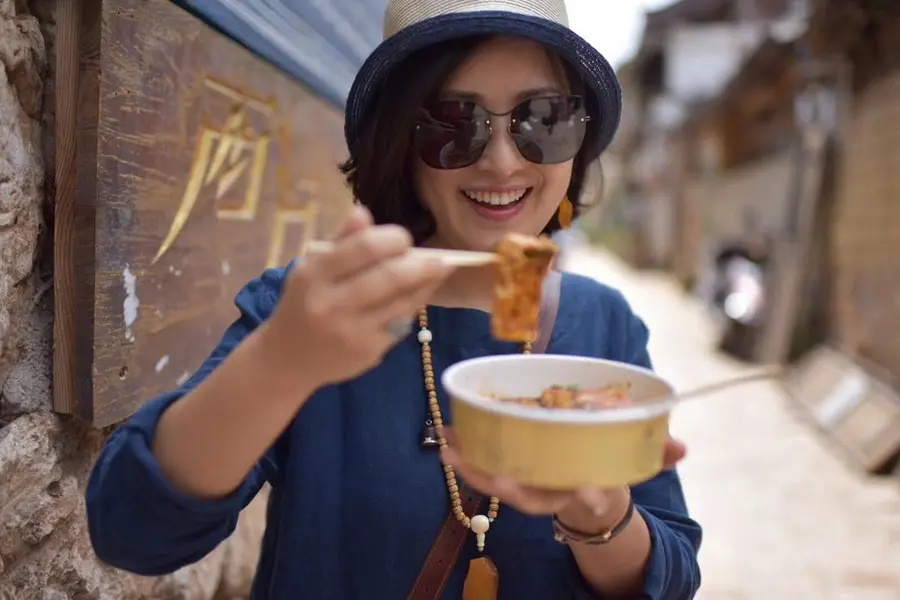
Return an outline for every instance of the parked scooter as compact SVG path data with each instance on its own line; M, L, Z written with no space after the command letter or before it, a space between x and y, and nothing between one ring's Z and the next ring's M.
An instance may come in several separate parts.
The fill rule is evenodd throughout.
M766 294L765 269L763 264L740 254L734 254L723 261L719 269L714 302L724 318L723 332L719 344L721 350L744 360L752 360L755 346L764 318L766 306Z

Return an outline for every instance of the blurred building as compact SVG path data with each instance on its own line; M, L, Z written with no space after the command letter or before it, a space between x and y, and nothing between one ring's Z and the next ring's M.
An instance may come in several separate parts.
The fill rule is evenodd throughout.
M694 111L717 98L745 61L773 31L792 31L791 26L803 13L802 5L786 0L745 1L737 0L683 0L662 10L648 14L643 39L635 58L620 70L626 99L622 128L615 150L626 165L626 186L633 192L631 201L635 206L636 261L640 266L673 267L681 273L680 258L687 249L685 234L676 224L684 221L681 195L687 182L681 180L685 173L685 127ZM692 171L708 172L719 166L721 150L713 139L707 143L693 160Z
M641 51L620 73L629 98L624 126L614 150L624 167L622 185L637 217L630 222L635 265L669 269L690 289L714 275L717 258L730 253L752 256L767 265L768 298L765 318L745 354L758 361L800 363L795 376L820 382L813 389L797 379L807 410L818 426L833 433L846 425L854 434L840 443L870 470L882 465L900 450L900 412L892 373L900 373L900 341L888 333L900 329L900 206L900 72L900 3L874 0L746 1L684 0L664 10L649 14ZM869 383L849 385L850 374Z

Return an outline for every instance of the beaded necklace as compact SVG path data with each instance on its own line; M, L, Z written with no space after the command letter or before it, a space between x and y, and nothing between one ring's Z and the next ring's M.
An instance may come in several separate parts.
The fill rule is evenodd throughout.
M430 417L427 421L423 436L422 446L446 446L446 439L440 431L443 422L437 395L432 359L431 344L433 336L429 328L427 309L422 309L418 317L419 331L416 339L420 342L424 380L428 398L428 406ZM499 510L499 498L490 497L487 515L474 515L470 518L463 512L456 475L451 465L442 465L450 498L452 513L462 526L469 529L476 534L476 544L479 552L484 551L485 535L491 524L497 517ZM523 354L531 354L533 344L526 342L523 346Z

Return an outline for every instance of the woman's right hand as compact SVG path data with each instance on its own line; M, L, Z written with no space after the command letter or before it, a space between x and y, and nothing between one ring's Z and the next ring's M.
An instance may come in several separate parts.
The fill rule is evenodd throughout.
M266 327L265 345L281 368L297 372L321 386L350 379L377 365L388 350L400 340L388 331L388 324L397 319L407 319L412 329L414 317L453 269L438 261L420 259L406 253L412 246L412 237L403 227L392 225L373 226L369 212L360 206L356 208L329 252L310 253L303 262L299 262L286 278L280 300Z

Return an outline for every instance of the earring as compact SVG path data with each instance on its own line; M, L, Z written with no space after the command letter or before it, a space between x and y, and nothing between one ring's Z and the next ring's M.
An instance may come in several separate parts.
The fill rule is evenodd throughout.
M574 208L572 202L566 197L561 202L558 209L557 217L559 225L563 229L567 229L571 226Z

